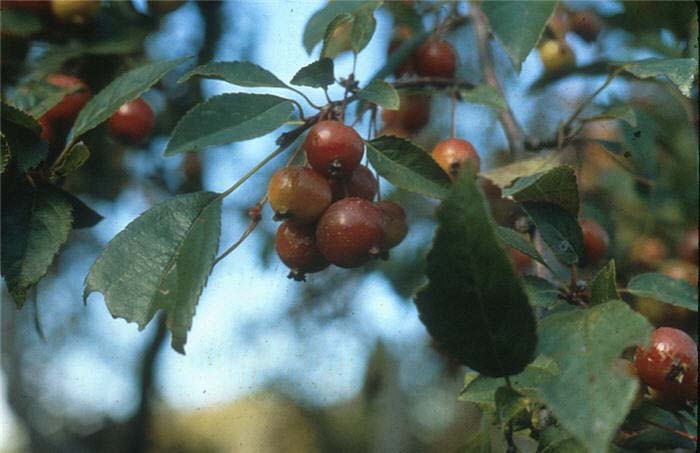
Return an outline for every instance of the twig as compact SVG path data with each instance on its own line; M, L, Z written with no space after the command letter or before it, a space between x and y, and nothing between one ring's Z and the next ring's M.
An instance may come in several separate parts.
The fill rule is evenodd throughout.
M475 1L470 1L470 13L476 34L477 50L483 71L484 79L486 83L497 91L501 97L505 98L501 87L496 75L493 61L489 46L490 44L490 36L488 20L484 14L479 3ZM499 112L499 118L509 143L511 154L513 158L520 158L524 154L525 148L525 135L522 129L516 120L509 106L507 108Z
M393 85L396 89L429 88L449 89L447 88L470 90L476 87L474 83L464 80L452 78L432 77L418 77L405 80L400 80L393 82Z

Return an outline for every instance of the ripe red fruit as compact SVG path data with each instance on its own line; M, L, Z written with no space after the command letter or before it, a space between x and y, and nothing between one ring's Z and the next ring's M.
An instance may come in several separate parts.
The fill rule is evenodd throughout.
M426 77L437 77L452 78L455 73L457 65L457 56L453 47L445 41L430 40L419 47L416 51L416 68L419 75Z
M578 11L572 14L569 21L570 21L571 30L587 42L591 42L595 41L602 28L602 24L600 18L593 10L586 9L584 10Z
M474 172L478 173L480 166L480 159L477 152L470 142L461 139L451 138L442 141L436 145L432 152L432 157L443 170L449 175L451 179L455 179L463 167L467 164Z
M686 231L681 240L678 246L678 253L681 259L693 264L698 264L699 256L699 231L697 227L696 228Z
M155 124L155 117L152 109L143 99L138 98L124 104L109 118L108 123L109 131L114 139L128 143L135 144L142 142L151 132Z
M52 143L54 134L53 127L50 121L45 116L41 116L37 121L40 125L42 129L41 134L41 138Z
M319 122L312 127L305 140L304 147L308 161L315 170L330 177L342 178L350 175L358 166L362 158L364 150L364 143L358 133L353 128L336 121L327 120Z
M331 191L327 180L320 174L309 168L298 166L288 166L280 169L274 173L270 180L268 188L269 203L275 214L275 220L288 220L300 224L311 223L317 220L331 203Z
M583 240L586 262L592 264L596 262L606 255L609 245L609 237L606 231L595 221L587 219L583 219L579 222L583 235Z
M329 182L331 189L333 202L348 197L357 197L372 201L378 191L378 183L372 171L367 167L363 165L359 165L351 175L346 179L329 178Z
M277 230L275 241L275 248L279 257L284 264L291 269L288 277L298 281L305 281L305 274L317 272L326 268L329 264L320 252L316 245L315 232L315 225L311 224L307 225L300 225L289 222L283 222Z
M366 263L373 257L378 256L382 249L384 238L384 231L382 225L382 213L381 209L368 200L354 197L341 200L331 205L324 213L319 220L316 231L317 246L326 259L333 264L346 268L357 267Z
M387 127L397 127L412 132L418 131L422 128L429 122L431 110L431 101L429 96L418 94L413 94L409 95L400 95L400 108L397 110L391 110L383 109L380 116Z
M668 327L660 327L652 332L651 339L651 344L649 348L638 347L635 359L635 364L639 377L646 385L659 392L665 400L678 402L697 401L697 391L698 355L697 346L691 337L681 330Z
M380 208L382 215L382 224L384 235L384 242L383 246L384 250L388 250L400 244L407 235L408 229L405 210L399 205L393 201L385 200L374 203Z
M71 89L78 89L79 91L64 96L62 100L51 108L44 116L51 123L55 121L68 122L74 121L80 111L91 98L90 89L84 81L76 77L59 73L49 75L46 80L49 83L60 88Z
M508 250L511 262L512 262L517 272L521 273L528 269L532 262L532 259L527 255L514 248L510 247Z

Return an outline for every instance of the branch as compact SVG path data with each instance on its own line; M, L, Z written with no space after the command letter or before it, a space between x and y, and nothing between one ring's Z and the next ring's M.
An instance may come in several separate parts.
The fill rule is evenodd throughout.
M496 75L493 61L489 46L490 44L490 35L488 21L481 8L478 2L472 1L470 4L470 13L476 34L477 48L480 62L483 69L483 73L486 84L493 88L505 99L502 89ZM522 129L516 120L509 106L499 113L499 119L504 129L509 145L512 157L518 158L523 156L525 149L525 135Z

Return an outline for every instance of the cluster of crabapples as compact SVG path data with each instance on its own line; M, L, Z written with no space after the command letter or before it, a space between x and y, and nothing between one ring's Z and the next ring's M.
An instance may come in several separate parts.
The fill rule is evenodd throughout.
M283 221L276 232L275 247L279 258L291 270L289 277L301 282L306 274L320 271L332 264L345 268L360 267L375 258L387 256L388 250L399 244L407 234L408 229L405 212L401 206L391 201L373 201L378 192L378 181L370 169L360 163L364 153L364 142L355 130L339 121L326 120L316 123L310 130L303 145L310 167L293 165L279 169L271 177L268 188L269 203L275 214L275 220Z
M66 95L55 105L37 120L42 128L42 138L50 143L54 141L56 129L65 132L73 123L82 109L92 96L89 86L80 78L66 74L57 73L47 76L46 82L57 87L74 91ZM137 144L143 141L151 132L155 124L155 117L152 109L143 99L137 98L122 105L108 120L108 127L110 134L113 139L122 143Z
M555 11L547 26L546 37L537 48L546 73L556 73L576 65L575 53L566 40L566 33L572 32L588 43L595 42L603 27L602 19L591 9L586 9L575 11L569 11L559 7Z

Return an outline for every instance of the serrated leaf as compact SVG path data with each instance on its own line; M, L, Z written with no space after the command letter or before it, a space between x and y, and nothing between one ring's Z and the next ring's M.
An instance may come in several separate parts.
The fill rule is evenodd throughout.
M538 332L540 338L538 352L552 358L558 365L561 374L543 381L539 386L545 401L563 427L592 453L606 451L618 428L625 418L636 396L639 386L638 380L614 364L627 347L648 343L652 327L645 318L631 309L623 301L610 301L585 310L572 310L551 315L540 321Z
M550 170L558 165L558 160L555 155L543 155L532 158L521 160L481 173L481 176L488 178L502 189L508 187L515 179Z
M328 58L322 58L300 69L295 75L290 82L291 84L299 86L307 86L315 88L325 88L331 85L335 82L334 73L334 64L332 59Z
M26 11L8 8L4 8L0 16L0 27L4 36L28 37L42 30L41 22L36 14Z
M3 101L1 105L1 117L3 121L7 121L31 132L38 136L42 130L41 126L37 121L37 120L27 113L21 110L16 107L6 103Z
M633 127L637 125L636 113L633 107L626 105L618 105L607 109L600 113L592 117L586 118L582 118L581 121L589 122L603 120L618 119L623 121Z
M652 77L665 76L678 87L682 94L687 97L691 97L692 84L698 69L698 63L695 59L691 58L661 59L657 58L650 58L644 60L627 63L616 63L615 66L620 66L626 71L639 78L645 79Z
M550 308L560 300L560 291L550 282L542 278L535 276L527 275L522 277L525 290L528 295L531 305L539 307Z
M72 227L74 229L79 229L92 227L101 221L104 217L95 211L74 195L58 187L53 186L53 189L62 196L71 205L73 218Z
M122 318L138 324L139 329L143 329L159 310L165 311L166 323L172 334L172 347L177 351L184 354L184 347L192 322L197 302L209 276L218 246L221 224L221 200L216 193L198 192L175 197L151 208L133 221L111 241L92 266L85 280L84 301L93 292L97 291L103 294L105 302L112 316Z
M346 13L351 13L357 10L367 7L378 7L381 2L375 1L354 2L350 1L337 1L335 2L329 2L315 13L314 13L305 26L303 37L303 45L308 54L311 54L315 46L323 39L329 24L334 19L339 15Z
M498 110L505 110L508 108L505 100L495 88L485 85L479 85L469 90L460 90L460 94L463 100L467 102L483 105Z
M286 84L269 71L255 64L245 61L232 61L228 62L211 62L197 67L189 71L178 80L178 83L182 83L195 76L202 77L224 81L235 85L247 87L262 87L285 88Z
M369 83L366 87L359 91L358 96L362 99L375 104L383 108L391 110L398 110L400 106L400 98L395 88L389 83L380 79L375 79Z
M71 89L61 88L43 81L32 81L18 88L13 99L17 107L22 109L35 118L39 118L57 104L67 95L75 92L81 89L80 87L75 87Z
M650 298L676 306L698 312L698 297L697 292L687 281L675 279L664 274L653 272L634 276L629 282L627 286L627 291L638 297L645 297Z
M450 179L445 173L435 162L428 153L408 140L391 136L382 136L366 143L368 159L377 172L398 188L408 191L440 199L446 197L449 191Z
M577 217L580 203L576 177L574 169L570 166L565 165L553 168L545 172L519 178L510 186L503 191L503 196L510 197L519 202L523 203L527 202L548 203L557 205L568 211L572 216Z
M493 34L506 51L518 72L522 63L530 52L534 48L543 32L546 24L553 12L557 1L490 1L482 3L483 12L488 18Z
M539 233L544 241L562 264L571 265L578 263L579 257L583 255L583 237L581 229L577 221L569 212L557 205L546 203L529 203L523 203L523 208L528 215L535 224Z
M49 186L41 186L35 189L30 187L23 187L13 192L3 191L2 210L1 250L2 272L9 291L19 308L24 304L29 289L37 283L47 272L60 248L66 241L71 228L72 217L70 204Z
M495 235L495 227L473 174L463 171L437 212L438 225L432 248L427 258L427 271L428 283L415 297L421 320L430 333L446 352L461 363L485 375L496 377L517 374L532 361L536 340L534 315L524 291Z
M106 87L94 96L90 100L80 112L69 135L69 143L108 119L115 111L125 103L134 99L149 89L171 70L190 57L173 60L157 62L144 65L131 70L115 79Z
M221 145L237 141L242 141L261 136L273 131L283 125L289 118L293 111L293 105L290 100L271 95L242 93L228 93L213 97L195 106L183 116L176 126L165 151L166 156L183 153L200 151L207 147Z
M680 435L642 421L647 420L658 425L665 426L675 430L681 433L687 433L686 429L677 417L662 408L648 402L642 402L639 408L635 408L630 414L629 418L635 423L635 429L631 430L622 443L623 447L638 450L683 449L694 450L696 446L694 442L687 438Z
M351 49L350 35L354 19L353 14L347 13L339 15L330 22L323 39L323 44L320 55L322 57L333 58L343 52Z
M498 237L507 245L514 248L527 255L546 266L549 267L532 243L523 238L521 234L507 227L497 226L496 231Z
M357 10L353 15L353 20L350 32L350 42L353 52L357 54L363 50L369 43L376 29L376 20L374 17L374 8L367 7Z
M40 138L41 127L36 120L24 112L3 102L1 115L2 121L2 129L6 142L6 144L15 163L21 172L26 172L33 168L37 167L46 157L48 153L48 143Z
M83 142L79 142L72 147L71 147L59 167L55 171L57 176L66 176L78 170L90 157L90 152L87 146Z
M612 300L619 300L620 298L617 289L616 274L615 261L611 260L607 265L598 271L591 283L591 288L590 305L597 305Z

